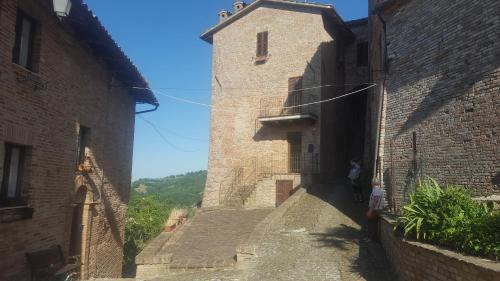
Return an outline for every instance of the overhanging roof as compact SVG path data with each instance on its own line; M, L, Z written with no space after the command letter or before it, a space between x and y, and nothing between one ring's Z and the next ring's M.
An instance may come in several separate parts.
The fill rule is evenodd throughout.
M327 4L322 4L302 2L295 1L289 0L256 0L250 4L243 9L239 12L234 14L225 20L219 23L213 27L209 29L200 36L201 39L209 43L213 43L213 35L222 29L246 15L265 3L273 3L282 5L286 6L290 6L310 8L314 8L319 10L325 13L326 15L331 17L334 21L337 24L346 32L352 35L352 33L346 26L342 19L334 9L333 5Z
M149 104L157 106L159 104L153 92L149 89L149 85L137 68L114 40L99 20L82 0L72 0L72 8L69 16L62 21L67 24L75 31L74 36L79 40L89 46L95 56L103 60L116 74L118 79L125 87L129 88L129 92L134 96L136 102L141 103Z

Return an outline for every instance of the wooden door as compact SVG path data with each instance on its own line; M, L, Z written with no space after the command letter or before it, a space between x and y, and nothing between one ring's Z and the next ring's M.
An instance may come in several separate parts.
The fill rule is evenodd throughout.
M70 244L69 255L72 256L81 256L82 248L81 250L82 238L82 232L83 228L82 224L83 208L83 204L79 204L74 207L73 208L73 212L71 230Z
M283 202L284 202L292 195L293 191L293 181L291 180L277 180L276 183L276 207L280 206Z

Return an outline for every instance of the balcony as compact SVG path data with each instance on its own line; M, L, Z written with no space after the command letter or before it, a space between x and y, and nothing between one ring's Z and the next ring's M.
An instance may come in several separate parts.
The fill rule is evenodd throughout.
M319 174L319 155L314 153L288 153L284 154L266 154L259 157L256 173L261 176L266 176L278 174L291 174L314 175Z
M307 122L314 123L318 118L314 111L319 105L305 105L319 100L318 95L306 94L300 92L288 95L286 98L280 97L267 97L260 100L260 107L258 120L263 124L275 124L286 123Z

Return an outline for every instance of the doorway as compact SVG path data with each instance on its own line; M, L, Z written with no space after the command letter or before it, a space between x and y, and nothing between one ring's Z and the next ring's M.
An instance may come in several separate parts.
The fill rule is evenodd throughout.
M284 202L292 195L293 191L293 180L277 180L276 183L276 207L280 206L280 205Z
M83 229L83 224L82 220L83 212L83 204L78 204L73 207L72 221L71 228L71 236L70 241L69 256L76 257L74 256L81 257L81 248Z
M293 133L288 133L287 138L289 148L288 159L288 167L289 173L300 173L302 169L301 170L302 164L301 166L302 160L302 133L298 132L291 132Z

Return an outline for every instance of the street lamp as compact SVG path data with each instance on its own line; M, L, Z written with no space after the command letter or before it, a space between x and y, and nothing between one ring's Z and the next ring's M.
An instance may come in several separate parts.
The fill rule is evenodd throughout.
M59 18L61 18L65 17L69 15L72 4L71 0L53 0L54 11Z

